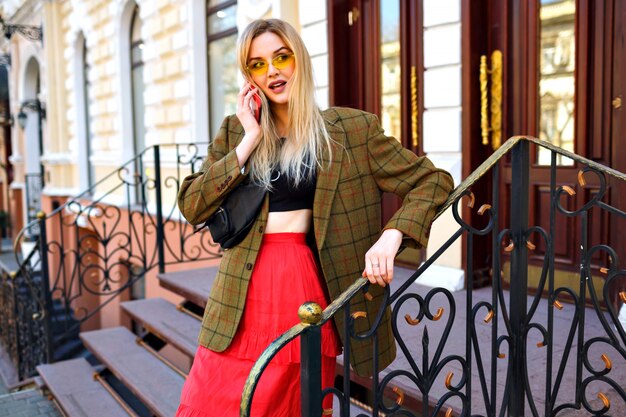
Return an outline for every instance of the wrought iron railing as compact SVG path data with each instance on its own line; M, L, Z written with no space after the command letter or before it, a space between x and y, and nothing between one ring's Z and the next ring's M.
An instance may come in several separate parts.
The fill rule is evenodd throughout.
M13 327L2 334L3 343L14 359L21 379L34 375L36 365L56 360L55 352L77 335L81 325L98 315L104 308L142 279L151 270L164 271L167 265L214 259L221 256L220 247L211 241L209 232L193 233L193 228L183 220L177 208L176 197L182 179L197 170L205 157L201 152L208 144L157 145L147 149L84 192L47 214L41 212L20 233L15 243L17 262L21 266L14 279L2 279L1 307L3 320L10 320L10 310L20 309L18 316L26 318L11 321ZM21 251L29 242L28 236L35 236L30 245L34 247L22 257ZM26 302L18 294L17 287L22 288Z
M46 335L47 330L46 323L40 319L44 308L43 302L45 298L41 291L45 290L41 282L41 275L34 272L33 265L37 269L38 247L34 248L24 260L19 270L9 272L3 269L0 275L0 303L1 308L0 321L0 339L16 368L17 374L23 378L30 375L37 365L44 362L47 356Z
M351 391L349 359L350 345L356 339L373 338L373 377L369 387L371 415L418 416L460 415L465 416L540 416L570 415L578 410L584 415L605 415L612 406L626 403L626 334L618 318L611 292L617 283L626 281L626 269L618 254L624 248L612 248L605 243L589 247L590 212L597 210L623 221L626 217L623 207L614 207L607 203L607 178L623 186L626 182L626 175L532 137L513 137L502 146L458 187L439 210L437 217L450 207L459 228L408 280L392 293L387 286L382 309L390 305L392 312L392 327L399 353L405 357L407 363L399 369L380 371L376 357L378 320L368 331L359 333L355 325L365 313L350 311L350 300L369 286L367 280L360 278L318 316L304 315L301 322L271 344L254 365L244 387L240 412L241 417L250 415L255 389L264 370L275 355L293 339L301 338L301 361L302 417L322 416L322 398L331 394L340 405L333 415L349 416ZM466 237L465 257L473 260L474 240L488 236L492 249L492 286L488 297L475 300L471 284L460 299L444 288L435 288L419 294L413 284L461 236ZM550 151L552 155L549 180L550 200L549 226L529 226L529 195L530 147L533 143ZM579 248L579 281L574 288L555 285L555 257L556 225L561 217L578 219L582 237ZM322 391L320 378L321 326L337 314L344 316L344 360L342 389L326 386ZM575 190L557 180L557 154L572 159L580 168L578 179L582 188L586 178L595 176L596 190L584 205L571 211L563 203ZM491 205L485 204L477 211L486 217L484 227L470 225L460 214L461 200L468 199L473 203L472 189L482 177L492 179ZM535 248L532 239L538 239L545 250L536 292L528 297L529 252ZM501 171L510 156L511 179L509 225L502 227L507 208L500 207ZM412 390L417 405L405 408L400 383ZM530 349L542 349L544 363L530 363ZM585 320L599 321L600 335L586 332ZM599 272L591 264L602 252L607 263ZM564 334L563 350L556 353L554 336ZM573 380L565 388L564 375L571 366L575 368ZM429 334L436 325L441 326L439 340L431 340ZM564 299L573 303L566 318L561 310ZM597 273L604 274L602 288L597 288ZM626 303L626 292L617 290L621 303ZM504 280L503 265L508 264L508 282ZM469 261L466 277L473 277L472 265ZM389 401L389 392L398 397L396 401ZM541 319L538 308L547 310ZM486 316L480 324L479 314ZM568 397L567 388L574 392Z

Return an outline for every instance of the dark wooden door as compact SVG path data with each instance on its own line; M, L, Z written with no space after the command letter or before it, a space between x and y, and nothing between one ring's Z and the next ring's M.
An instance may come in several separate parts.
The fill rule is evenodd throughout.
M612 103L619 94L623 94L624 77L620 77L618 63L623 61L624 2L616 0L483 0L475 1L463 0L464 35L463 48L468 66L464 71L464 175L472 171L493 149L493 131L486 146L473 139L481 136L479 74L480 56L485 55L490 66L494 50L502 53L501 139L515 135L531 135L547 141L594 161L623 170L624 152L617 143L624 134L623 110L617 109ZM550 153L533 146L531 150L530 191L530 224L548 228L550 208ZM556 225L555 258L558 280L576 279L579 268L582 233L579 219L558 216ZM575 196L562 200L567 209L580 208L598 189L599 184L593 175L585 176L586 186L579 179L580 166L570 159L558 157L557 183L569 186L576 192ZM608 243L617 248L621 238L612 231L614 220L598 210L590 212L589 245ZM510 207L511 166L506 160L502 165L501 208ZM471 260L476 270L488 270L489 251L485 248L483 253ZM611 181L606 201L615 205L619 204L618 183ZM546 246L537 238L537 248L532 253L533 265L539 266ZM597 269L606 265L606 258L593 259ZM511 224L506 215L502 218L502 225ZM533 285L533 274L531 270L528 285ZM491 198L483 191L485 200Z
M423 107L420 84L423 67L421 40L422 23L420 14L421 0L408 1L398 0L328 0L327 5L329 13L330 104L334 106L345 106L361 109L378 115L386 134L394 137L406 147L417 153L421 153L420 140L420 115ZM384 194L382 206L383 225L400 206L401 201L393 195ZM418 264L422 258L422 253L406 254L400 259L406 263Z
M612 160L612 167L621 172L626 174L626 102L626 76L624 76L626 69L626 2L619 0L615 2L613 18L612 59L611 73L612 83L610 91L610 140ZM613 222L609 225L609 229L612 234L611 239L613 246L617 251L621 263L620 267L624 269L626 259L626 219L620 219L616 217L612 217ZM615 205L619 207L624 211L626 207L626 184L622 181L612 180L612 186L617 191L614 195ZM611 291L613 305L619 305L620 301L619 292L626 290L626 283L617 283Z

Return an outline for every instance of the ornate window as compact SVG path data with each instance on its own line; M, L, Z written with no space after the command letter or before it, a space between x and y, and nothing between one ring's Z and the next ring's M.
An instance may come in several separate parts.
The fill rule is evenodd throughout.
M209 96L210 133L212 137L216 134L225 116L236 112L236 101L238 91L236 53L237 29L236 22L237 0L207 0L207 29Z
M88 60L88 51L85 37L81 35L82 39L81 49L82 47L82 73L83 95L83 102L82 104L84 113L83 116L84 129L83 131L84 135L83 140L85 145L86 163L86 170L87 186L90 187L94 185L96 181L95 172L91 159L92 153L92 146L91 146L93 137L91 124L92 119L90 109L90 97L91 83L89 73L90 75L90 68Z
M144 43L141 37L141 29L142 23L139 14L139 8L135 7L131 21L131 42L130 46L131 62L132 103L133 115L133 120L134 154L137 155L145 149L144 94L145 87L143 75L144 69L143 53Z

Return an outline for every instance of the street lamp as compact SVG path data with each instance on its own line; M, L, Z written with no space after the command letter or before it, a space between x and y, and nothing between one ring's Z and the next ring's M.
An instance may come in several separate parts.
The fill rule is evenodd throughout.
M36 26L16 24L12 24L5 22L3 17L0 15L0 24L1 30L4 34L7 39L11 39L13 33L17 32L28 39L32 41L43 41L43 33L42 26Z
M46 113L45 109L42 104L38 99L33 99L29 100L26 100L21 103L20 109L17 116L18 124L22 130L25 128L28 116L25 111L33 111L37 112L40 118L40 122L46 117Z
M17 116L18 122L18 124L22 130L24 130L26 125L27 115L23 110L20 110Z

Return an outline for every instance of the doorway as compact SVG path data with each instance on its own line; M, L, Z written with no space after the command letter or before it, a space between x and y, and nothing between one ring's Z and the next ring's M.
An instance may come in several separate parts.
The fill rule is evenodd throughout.
M329 81L330 105L357 108L377 115L386 134L392 136L408 149L422 155L423 150L418 140L421 135L420 117L423 107L423 97L417 93L422 91L423 58L421 53L422 31L421 9L422 1L380 0L337 0L328 2L330 76ZM401 205L401 200L394 195L385 193L382 197L382 223L386 223ZM423 259L424 251L406 250L398 257L398 262L407 266L417 266Z
M465 63L463 77L463 121L464 177L498 147L497 135L491 130L485 144L475 141L481 134L480 91L479 77L482 56L487 63L490 75L494 74L494 56L501 54L501 81L502 93L500 106L489 106L490 117L495 112L500 112L500 137L503 141L514 135L531 135L547 141L596 162L624 171L626 155L618 145L618 138L624 137L624 117L620 102L624 94L624 77L619 74L624 64L624 2L616 0L593 1L583 0L481 0L463 0L463 50ZM579 281L580 246L583 232L578 218L560 216L555 231L561 238L554 242L557 285L571 286L571 280ZM529 224L548 228L551 199L549 155L533 145L531 149ZM579 177L580 167L567 157L556 160L558 185L569 185L577 193L563 202L568 210L580 207L599 190L599 181L591 175ZM619 220L598 211L591 212L588 245L607 244L622 252L620 258L624 259L625 239L617 233ZM508 160L501 164L500 207L510 207L510 190L511 167ZM625 208L624 186L609 181L607 204ZM483 252L470 261L476 271L483 271L483 276L473 277L480 281L489 267L489 245L476 245L484 247ZM546 249L544 244L538 243L531 256L531 269L540 267ZM607 266L606 256L597 256L592 266L597 271ZM511 224L506 209L501 226ZM529 286L533 285L533 272L529 270ZM471 220L475 215L468 210L464 214ZM476 198L488 200L488 194Z

